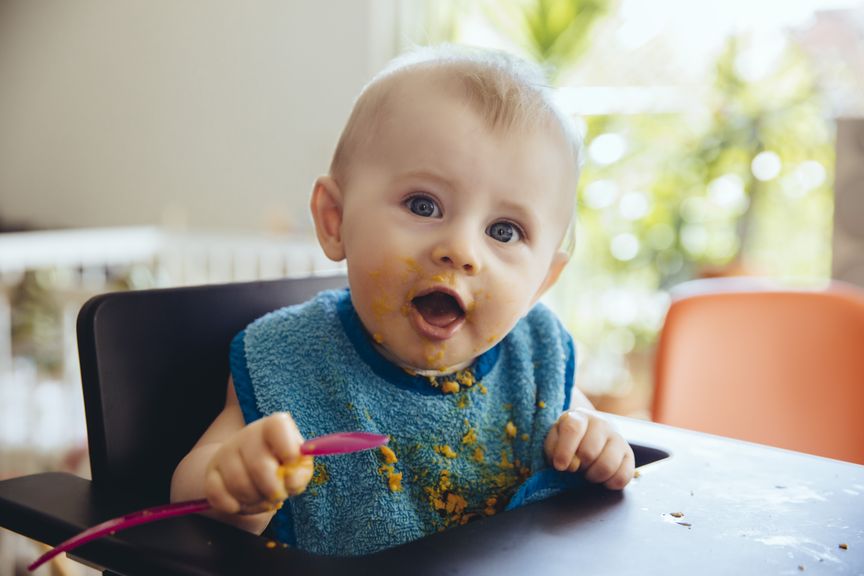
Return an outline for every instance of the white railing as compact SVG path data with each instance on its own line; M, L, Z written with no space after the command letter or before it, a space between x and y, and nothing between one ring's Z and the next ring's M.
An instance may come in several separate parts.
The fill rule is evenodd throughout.
M339 269L339 265L327 260L314 239L296 236L205 232L175 232L147 227L80 229L0 234L0 450L7 452L61 452L83 441L85 433L75 332L75 322L79 308L89 296L117 288L112 280L121 275L136 288L206 284L300 276ZM11 295L27 272L35 272L49 278L48 282L62 308L62 374L53 378L40 376L31 358L13 358ZM27 462L6 460L6 466L0 466L0 476L35 471ZM14 465L14 470L3 469Z

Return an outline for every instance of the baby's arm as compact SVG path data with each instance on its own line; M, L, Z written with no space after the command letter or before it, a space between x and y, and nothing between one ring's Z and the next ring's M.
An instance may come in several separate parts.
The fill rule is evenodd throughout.
M171 501L207 498L213 509L209 515L252 532L261 533L270 521L280 502L289 496L302 492L312 477L312 458L299 454L303 439L293 420L287 413L277 413L246 425L234 390L233 381L229 380L225 407L191 450L178 465L172 478ZM289 464L283 480L279 476L287 469L282 464Z
M590 402L582 393L575 389L571 408L560 416L547 435L544 448L547 457L556 470L575 472L582 469L588 482L602 483L608 488L615 490L623 489L633 476L635 458L632 450L624 438L614 429L610 423L594 410Z

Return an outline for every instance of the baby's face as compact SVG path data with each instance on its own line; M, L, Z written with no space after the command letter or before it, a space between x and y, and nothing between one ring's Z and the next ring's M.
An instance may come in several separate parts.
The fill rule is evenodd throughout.
M403 82L375 138L373 148L354 160L343 190L342 237L354 305L366 329L389 358L407 368L444 371L463 366L501 340L542 294L552 264L564 262L558 246L572 214L567 196L575 193L575 175L563 136L547 127L515 132L492 131L472 109L435 85L418 80Z

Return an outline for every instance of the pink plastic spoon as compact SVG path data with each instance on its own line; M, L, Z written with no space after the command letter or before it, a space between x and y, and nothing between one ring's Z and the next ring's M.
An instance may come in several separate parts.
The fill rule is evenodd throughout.
M61 553L66 552L107 535L111 535L131 527L164 519L208 510L210 506L206 499L179 502L147 508L108 520L83 531L58 545L41 556L27 567L29 571L33 571L46 562ZM319 456L343 454L371 449L384 445L389 441L389 436L365 432L341 432L321 436L307 440L300 446L300 452L305 455Z

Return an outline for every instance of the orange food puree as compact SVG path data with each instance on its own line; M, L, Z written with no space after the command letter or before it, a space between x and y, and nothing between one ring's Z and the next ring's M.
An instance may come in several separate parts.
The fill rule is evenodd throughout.
M401 472L396 472L393 465L383 464L378 469L379 473L387 479L388 487L391 492L397 492L402 490L402 487L401 483L403 475Z
M390 448L386 446L381 446L379 450L384 459L385 463L380 466L378 470L381 475L387 478L388 487L391 492L397 492L402 490L402 481L403 473L395 471L395 465L398 461L394 451Z
M459 392L460 388L459 384L455 381L451 380L448 380L443 383L441 387L442 391L446 394L454 393Z
M397 492L402 490L401 482L403 474L400 472L391 472L388 476L388 486L391 492Z
M395 464L398 460L393 450L386 446L381 446L379 449L381 453L384 457L386 464Z
M453 459L457 458L457 453L448 445L434 446L434 451L448 458Z
M468 445L477 443L476 431L472 428L471 428L466 419L466 427L468 427L468 431L464 435L462 439L462 443Z

